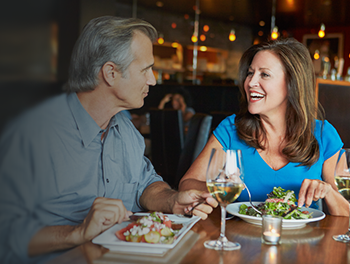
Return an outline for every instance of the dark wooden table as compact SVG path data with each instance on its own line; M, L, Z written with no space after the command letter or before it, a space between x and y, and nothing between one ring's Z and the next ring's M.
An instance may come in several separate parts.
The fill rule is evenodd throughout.
M282 233L282 243L277 246L269 246L261 243L261 227L247 223L236 217L226 222L226 234L229 240L241 243L241 249L233 251L218 251L207 249L203 246L204 241L211 239L215 239L219 236L220 228L220 209L215 209L208 219L195 224L182 243L180 242L174 249L170 250L163 257L141 256L136 256L112 252L100 246L94 244L90 242L69 251L58 257L49 263L94 263L98 264L107 263L179 263L183 264L188 263L214 264L233 263L252 263L256 264L261 263L278 264L299 263L310 263L325 264L350 263L350 245L332 240L333 235L345 233L348 227L349 221L349 217L337 217L327 215L323 220L316 222L307 224L305 227L297 229L284 229Z

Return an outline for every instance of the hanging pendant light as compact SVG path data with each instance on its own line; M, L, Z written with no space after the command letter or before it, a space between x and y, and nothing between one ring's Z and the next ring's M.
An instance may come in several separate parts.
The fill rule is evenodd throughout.
M275 40L279 37L278 27L276 26L275 26L272 31L271 36L272 39Z
M324 23L322 23L319 31L318 34L319 37L322 38L325 36L325 27Z
M164 42L164 37L162 33L160 33L157 41L161 46Z
M232 42L236 40L235 30L233 29L231 29L229 36L229 40Z

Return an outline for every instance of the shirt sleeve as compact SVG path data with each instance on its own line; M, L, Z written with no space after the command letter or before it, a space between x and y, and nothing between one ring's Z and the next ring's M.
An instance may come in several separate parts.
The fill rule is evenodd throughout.
M0 142L0 210L1 214L0 221L0 241L2 250L0 250L0 262L5 263L13 263L15 258L21 263L26 263L30 259L27 254L29 242L36 232L45 225L36 220L33 214L33 209L36 205L35 201L37 192L35 188L32 165L30 161L33 155L29 142L26 140L24 135L14 130L10 130L4 134Z
M326 119L323 123L323 129L321 129L321 142L323 150L324 155L324 159L326 160L333 156L335 154L343 147L343 143L337 131L334 127L334 126L330 124Z

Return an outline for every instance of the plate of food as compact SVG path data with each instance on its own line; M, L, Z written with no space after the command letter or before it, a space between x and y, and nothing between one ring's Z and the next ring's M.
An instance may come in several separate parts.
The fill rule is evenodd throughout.
M145 252L150 252L149 250L153 248L158 249L165 250L173 248L192 227L195 223L199 221L201 217L195 216L189 218L172 214L164 214L160 212L154 212L150 213L135 213L132 217L133 221L127 221L120 224L117 224L105 231L92 240L93 243L102 245L109 248L116 248L115 246L126 249L127 248L131 250L142 250Z
M267 195L269 197L263 202L252 202L263 214L283 216L282 224L282 228L302 228L308 223L321 220L326 216L322 211L315 209L303 207L297 207L296 203L297 200L293 191L288 190L286 191L280 187L274 187L273 191ZM261 215L251 208L250 202L237 202L239 203L234 203L227 206L227 212L240 218L249 223L257 225L262 225L262 220Z

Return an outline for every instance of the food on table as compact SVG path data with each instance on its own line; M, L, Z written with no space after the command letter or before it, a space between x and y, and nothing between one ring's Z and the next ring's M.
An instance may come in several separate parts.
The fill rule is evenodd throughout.
M123 229L119 230L115 233L117 237L121 240L129 242L138 242L158 244L171 244L176 239L176 235L183 226L182 224L173 224L167 216L160 212L152 212L150 215L144 216L137 220L131 223Z
M265 202L260 204L256 206L263 214L272 215L276 215L281 216L285 219L308 219L312 217L308 211L301 211L299 207L295 204L297 201L294 191L288 190L286 191L280 187L274 187L271 193L267 194L268 198ZM244 215L255 216L260 217L258 216L262 216L256 212L251 206L247 206L246 204L242 204L239 209L239 213Z

